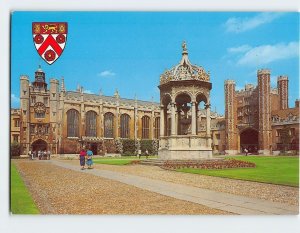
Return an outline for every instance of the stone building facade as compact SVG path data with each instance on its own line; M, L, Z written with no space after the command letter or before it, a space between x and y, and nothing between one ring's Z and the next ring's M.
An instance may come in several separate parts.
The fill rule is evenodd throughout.
M11 114L10 121L10 141L13 142L19 143L20 141L20 109L11 109L10 114Z
M224 85L225 93L225 120L226 124L225 131L225 140L226 148L225 150L227 154L237 154L242 152L245 148L251 153L267 154L278 153L282 150L282 139L279 134L283 129L288 127L288 133L290 136L290 140L287 145L288 149L299 150L299 105L297 100L294 108L289 108L288 103L288 76L279 76L277 80L277 88L272 88L270 82L270 71L266 69L257 71L257 79L258 85L247 84L243 90L235 91L235 80L226 80Z
M29 76L20 76L20 108L19 112L20 126L20 142L22 146L22 153L26 154L30 149L35 150L39 150L50 149L53 154L62 153L77 153L82 146L90 146L95 154L111 153L116 151L115 139L158 139L159 135L159 116L160 112L159 105L155 102L121 98L117 90L114 96L105 96L101 94L97 95L84 93L83 88L79 87L76 91L67 91L62 78L60 85L58 79L50 79L50 87L45 81L45 74L40 67L35 73L35 77L34 81L30 83ZM12 114L12 118L15 118L15 114Z
M288 107L288 86L289 82L287 76L278 76L276 89L271 87L269 70L265 69L257 71L257 86L248 83L243 90L236 90L235 80L226 80L224 84L225 100L225 117L210 110L210 88L209 73L205 72L203 68L191 64L188 59L188 54L185 46L182 55L182 59L179 64L163 74L160 79L161 99L160 103L131 99L121 98L117 90L113 96L109 96L84 93L83 87L79 87L74 91L67 91L63 80L50 79L50 86L46 81L46 75L40 67L36 71L32 83L27 75L20 76L20 109L11 109L11 142L15 141L21 143L22 153L26 155L29 150L51 150L52 154L77 153L82 146L90 146L95 154L114 153L119 139L132 139L136 141L144 139L157 140L165 137L165 141L179 136L185 139L187 134L199 140L204 140L203 144L215 153L240 154L246 147L250 153L275 154L284 149L299 151L299 99L293 108ZM188 83L189 87L185 90L181 89L182 83ZM191 76L197 73L199 77L199 81ZM168 80L172 75L179 80ZM159 147L167 147L168 143ZM194 86L194 81L200 84ZM288 135L288 141L284 135ZM184 81L183 76L188 78ZM168 85L173 82L173 86ZM201 102L205 104L200 106Z

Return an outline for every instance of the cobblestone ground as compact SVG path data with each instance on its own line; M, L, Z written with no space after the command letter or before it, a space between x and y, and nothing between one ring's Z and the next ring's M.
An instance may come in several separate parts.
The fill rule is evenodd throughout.
M95 164L95 169L100 169L114 171L136 175L175 183L189 185L221 192L239 195L271 201L285 203L293 205L299 205L299 188L280 185L276 185L256 182L236 180L232 179L199 175L195 174L181 173L173 171L168 171L154 166L136 165L116 166L101 164ZM60 160L68 163L79 164L78 160Z
M42 161L14 160L13 162L17 167L25 183L32 195L39 209L42 214L210 214L231 214L227 212L209 208L202 205L176 199L148 191L118 182L96 176L58 167L46 161Z

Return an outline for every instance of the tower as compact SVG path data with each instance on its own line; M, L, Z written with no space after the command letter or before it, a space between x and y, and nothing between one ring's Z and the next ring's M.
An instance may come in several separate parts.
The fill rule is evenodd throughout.
M270 71L266 69L260 69L262 70L258 70L257 74L258 82L259 116L259 153L266 154L264 155L268 155L271 153L272 141L271 137L272 133L271 128L271 120L270 122L271 114L270 115L271 110L270 87Z
M225 117L226 123L225 127L226 135L226 153L231 154L235 154L238 152L237 143L237 127L236 129L237 121L236 106L235 85L235 81L233 80L226 80L224 86L225 90Z
M277 80L277 84L279 97L279 101L280 109L285 109L289 108L288 105L288 77L286 76L279 76Z
M56 151L54 152L57 153L57 144L58 130L58 126L57 121L58 123L59 105L59 81L56 79L50 79L50 98L49 96L50 102L50 124L51 132L54 132L50 135L52 136L51 139L54 146L55 144L55 148L53 145L52 151Z
M30 148L29 143L29 131L28 133L30 126L30 113L29 109L30 105L29 100L30 93L29 86L29 77L23 74L20 78L20 107L21 111L20 115L21 115L20 137L20 142L23 146L21 153L23 154L27 154Z

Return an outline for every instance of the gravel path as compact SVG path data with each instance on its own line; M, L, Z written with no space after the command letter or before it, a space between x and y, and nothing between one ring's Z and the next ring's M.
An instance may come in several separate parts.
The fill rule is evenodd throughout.
M256 182L236 180L232 179L191 174L165 170L155 166L135 165L118 166L114 165L94 164L95 169L100 169L125 173L171 182L180 184L184 184L216 191L239 195L266 200L294 205L299 205L299 188L280 185L276 185ZM79 164L78 160L60 160L68 163Z
M81 173L58 167L45 161L13 160L21 174L39 209L42 214L231 214L224 211L209 208L202 205L180 200L144 190L115 181L98 177L88 174Z

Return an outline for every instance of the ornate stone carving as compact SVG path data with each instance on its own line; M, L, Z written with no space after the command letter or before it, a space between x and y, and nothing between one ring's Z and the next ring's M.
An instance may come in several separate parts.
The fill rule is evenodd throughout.
M197 80L207 82L211 81L210 80L210 76L208 72L207 74L203 68L203 67L191 64L188 58L188 53L187 49L186 44L184 41L182 45L183 50L182 54L182 58L179 64L169 70L166 70L160 77L160 85L167 83L171 81L193 80Z

